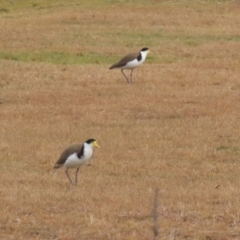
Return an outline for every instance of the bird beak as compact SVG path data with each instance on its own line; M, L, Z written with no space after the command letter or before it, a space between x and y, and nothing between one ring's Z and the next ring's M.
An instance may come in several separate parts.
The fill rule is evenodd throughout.
M100 147L95 140L93 143L93 146L100 148Z

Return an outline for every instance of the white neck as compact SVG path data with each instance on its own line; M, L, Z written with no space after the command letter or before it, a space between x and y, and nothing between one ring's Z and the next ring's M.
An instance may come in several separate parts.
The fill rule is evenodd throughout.
M143 61L141 62L145 61L146 57L147 57L148 51L141 51L142 59L141 61Z
M84 158L87 159L91 158L93 151L93 149L92 144L90 144L84 143Z

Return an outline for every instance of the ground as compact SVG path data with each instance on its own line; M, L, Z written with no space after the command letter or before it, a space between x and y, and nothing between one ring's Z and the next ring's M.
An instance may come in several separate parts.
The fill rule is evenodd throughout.
M1 181L0 198L0 239L59 239L64 240L87 239L104 239L144 240L155 239L240 240L240 125L240 50L240 2L211 0L193 1L133 1L76 1L25 1L10 2L0 1L0 144L1 160L0 177ZM89 138L95 138L100 146L94 153L91 165L81 169L77 186L70 185L63 169L54 170L53 166L63 150L70 144L84 141ZM149 47L151 51L143 65L133 72L133 84L128 84L119 70L108 70L109 66L129 52L138 51L143 47ZM154 238L153 225L157 225L158 235ZM158 189L158 197L154 207L155 190ZM154 214L159 217L154 221Z

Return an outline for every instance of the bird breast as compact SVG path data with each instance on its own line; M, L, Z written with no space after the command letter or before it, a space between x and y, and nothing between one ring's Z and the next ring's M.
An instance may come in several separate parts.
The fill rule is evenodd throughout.
M143 60L139 61L136 59L132 61L127 63L123 68L126 69L133 69L137 67L142 64L143 61L141 61Z
M89 161L92 155L93 151L91 147L84 147L84 151L83 154L80 159L78 158L77 153L73 153L73 154L69 156L64 165L67 168L76 168L82 165L86 165Z
M84 150L82 158L87 159L85 160L89 160L92 156L93 152L93 150L92 146L88 145L85 145L84 148Z

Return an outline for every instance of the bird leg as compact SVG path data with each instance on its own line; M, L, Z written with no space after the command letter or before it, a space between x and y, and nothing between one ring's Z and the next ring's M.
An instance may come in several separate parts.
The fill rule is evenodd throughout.
M130 81L132 84L132 74L134 69L133 68L130 74Z
M75 185L77 185L77 178L78 176L79 166L76 171L75 180Z
M72 181L68 174L68 170L67 168L65 172L71 184L73 185Z
M121 70L122 74L123 74L127 81L128 84L129 82L129 81L125 74L124 73L122 68Z

